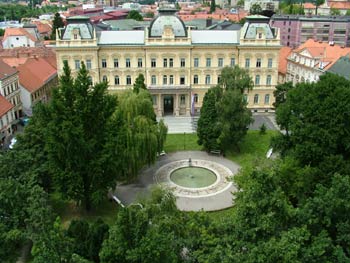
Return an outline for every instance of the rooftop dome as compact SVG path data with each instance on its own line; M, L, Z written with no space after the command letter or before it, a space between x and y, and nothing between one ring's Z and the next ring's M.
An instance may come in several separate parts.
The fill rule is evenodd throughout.
M176 10L172 9L161 9L160 11L159 9L159 14L151 23L149 31L149 37L160 37L163 35L164 29L167 26L171 26L175 37L186 37L187 35L187 31L185 25L182 20L175 15Z

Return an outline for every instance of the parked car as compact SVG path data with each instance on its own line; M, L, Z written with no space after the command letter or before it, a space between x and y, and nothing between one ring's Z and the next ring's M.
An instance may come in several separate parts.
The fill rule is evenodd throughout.
M13 149L14 145L16 144L17 140L15 137L13 137L10 142L9 148L12 149Z

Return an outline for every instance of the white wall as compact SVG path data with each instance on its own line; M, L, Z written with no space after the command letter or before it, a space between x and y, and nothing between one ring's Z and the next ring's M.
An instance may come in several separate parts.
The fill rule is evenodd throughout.
M30 116L32 115L32 104L31 95L25 88L20 85L20 95L22 103L22 108L25 115Z
M23 46L27 47L28 45L31 47L35 47L35 43L32 40L25 36L8 36L3 42L3 48L9 49L10 48L19 47L23 47Z

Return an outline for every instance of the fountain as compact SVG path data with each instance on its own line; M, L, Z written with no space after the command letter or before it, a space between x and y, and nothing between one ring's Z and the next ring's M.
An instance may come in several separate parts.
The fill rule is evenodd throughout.
M206 168L193 166L192 163L191 158L189 158L188 165L189 166L182 167L175 170L170 174L170 178L172 182L180 186L188 188L200 188L209 186L215 183L217 179L217 177L214 172Z

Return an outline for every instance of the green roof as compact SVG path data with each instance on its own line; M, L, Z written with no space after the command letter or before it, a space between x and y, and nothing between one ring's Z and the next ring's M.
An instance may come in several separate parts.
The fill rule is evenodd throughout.
M350 80L350 59L348 56L344 56L339 58L327 72L328 72L342 76L347 79Z

